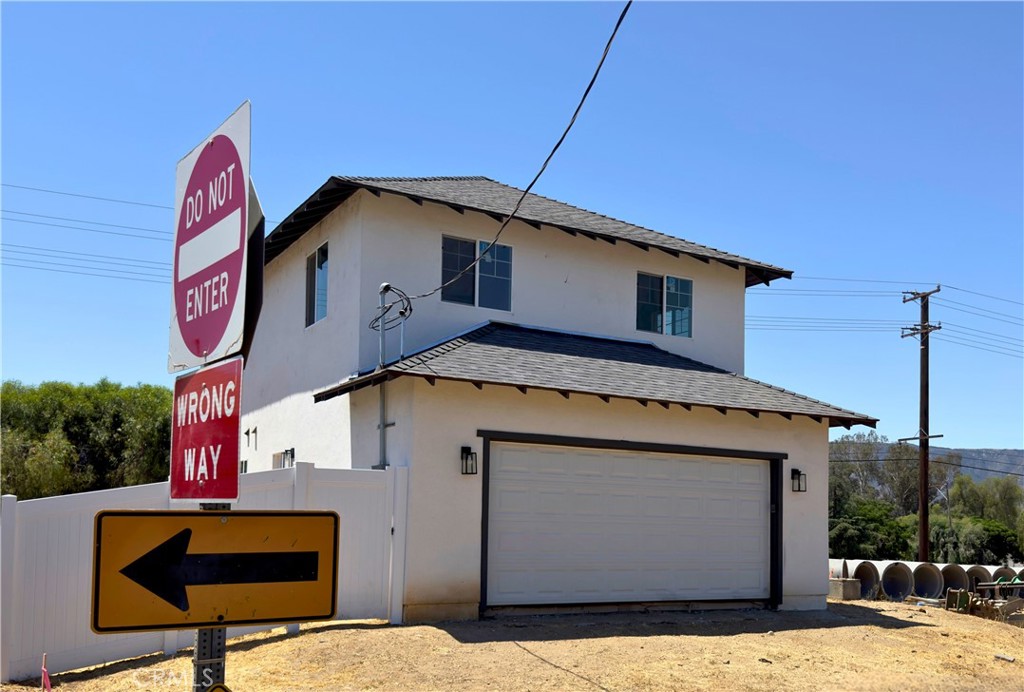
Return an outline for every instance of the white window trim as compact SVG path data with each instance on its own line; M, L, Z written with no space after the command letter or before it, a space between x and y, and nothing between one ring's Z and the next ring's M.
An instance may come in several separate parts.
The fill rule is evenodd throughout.
M514 314L514 277L510 276L510 285L509 306L508 310L479 305L480 293L480 274L479 270L480 244L489 245L493 239L488 240L467 238L442 232L442 248L444 238L474 243L474 258L477 262L473 269L474 279L474 301L473 305L454 301L444 300L442 292L440 301L447 305L459 306L463 308L484 309L504 314ZM498 245L510 248L513 259L512 263L514 274L515 256L514 245L499 242ZM441 263L443 272L443 248L442 250Z
M330 302L328 299L328 306L325 310L324 316L318 319L315 318L315 294L316 290L314 286L314 291L313 302L314 300L313 311L314 317L313 321L304 325L304 330L310 329L327 319L329 312L329 306ZM321 249L329 245L329 241L325 241L316 246L314 250L306 255L306 267L308 272L309 258L314 257L314 273L316 272L315 266L316 261L315 258ZM304 307L304 312L303 319L305 323L310 306L308 302L311 298L308 294L308 276L306 276L304 285L305 299L307 302ZM330 271L329 267L330 257L328 257L328 272ZM328 291L330 284L329 279L328 282Z
M641 334L667 336L667 337L693 339L695 308L694 304L696 283L694 279L686 276L663 274L637 269L634 276L634 304L633 319L634 331ZM642 275L660 278L662 282L661 308L662 312L662 328L660 332L642 330L636 327L636 275ZM690 294L691 303L690 308L690 334L672 334L667 331L668 325L667 313L668 307L667 302L668 278L690 282L691 289Z

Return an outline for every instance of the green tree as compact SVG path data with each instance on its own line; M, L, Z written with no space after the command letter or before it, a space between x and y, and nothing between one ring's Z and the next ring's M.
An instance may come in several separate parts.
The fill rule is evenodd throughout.
M170 439L171 392L167 388L149 385L125 387L104 379L93 385L76 385L60 382L46 382L34 387L6 380L0 390L0 438L3 442L3 491L28 498L165 480L168 471Z

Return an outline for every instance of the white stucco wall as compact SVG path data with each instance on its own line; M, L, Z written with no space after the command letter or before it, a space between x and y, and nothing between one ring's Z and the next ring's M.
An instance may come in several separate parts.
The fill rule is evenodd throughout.
M406 554L405 593L406 615L409 620L475 616L480 596L482 476L461 476L459 466L459 446L470 445L483 458L478 429L788 453L783 466L783 608L824 608L827 591L827 426L799 416L790 421L767 413L756 419L743 412L719 413L698 408L689 413L679 407L642 406L633 401L615 400L607 404L595 397L573 395L568 401L558 394L531 390L525 395L511 388L485 386L482 392L470 384L438 381L435 387L411 376L389 383L389 399L396 405L388 438L392 464L409 466L408 528ZM353 425L373 430L362 453L372 457L376 449L376 389L353 393L354 404ZM808 493L792 493L788 479L793 466L808 474Z
M356 199L334 211L264 268L264 303L243 377L241 430L258 428L258 449L246 449L243 435L243 458L248 458L250 471L270 469L272 454L295 447L297 461L309 461L320 467L350 468L351 464L347 397L314 406L312 394L347 378L355 371L358 349L359 300L356 290L360 269L360 205ZM306 328L305 324L305 259L326 241L328 245L328 308L326 317Z
M416 302L413 317L408 321L405 334L406 354L488 320L494 320L653 342L664 349L736 372L743 373L745 271L714 262L706 264L690 257L676 258L657 250L645 251L623 242L615 244L569 235L546 225L539 230L515 220L504 231L499 242L513 247L512 312L441 302L439 293ZM364 328L378 305L378 288L385 280L412 295L432 289L441 284L441 241L443 234L476 241L491 241L501 224L487 215L471 212L460 214L443 205L426 202L421 206L401 196L383 194L379 199L364 191L354 195L361 203L362 228L360 302L360 368L373 367L379 352L376 334ZM693 279L693 338L661 335L636 330L636 272ZM388 358L398 357L398 331L389 332Z

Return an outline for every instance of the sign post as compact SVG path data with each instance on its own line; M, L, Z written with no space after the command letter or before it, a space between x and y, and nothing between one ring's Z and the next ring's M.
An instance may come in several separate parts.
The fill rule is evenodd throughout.
M168 373L213 363L241 352L247 355L262 302L262 272L263 214L250 175L251 105L247 100L208 138L180 161L176 170L175 229ZM171 457L171 500L217 500L200 504L205 511L229 511L231 506L223 502L239 500L238 473L241 374L244 363L241 356L178 379L175 385L175 411ZM197 629L193 688L202 691L224 682L225 626Z

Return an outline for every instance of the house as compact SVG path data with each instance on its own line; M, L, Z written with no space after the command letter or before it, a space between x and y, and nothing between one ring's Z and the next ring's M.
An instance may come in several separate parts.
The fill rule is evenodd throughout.
M876 419L744 377L744 300L746 288L792 276L785 269L672 237L532 194L489 251L489 246L522 191L482 177L394 178L331 177L266 237L264 305L243 380L243 455L251 472L304 460L325 467L359 468L408 467L403 609L405 622L476 617L485 610L517 606L726 601L796 609L824 608L826 600L828 435L830 426L874 425ZM369 328L383 300L396 300L384 283L414 296L448 282L444 289L412 301L413 314L384 335Z

